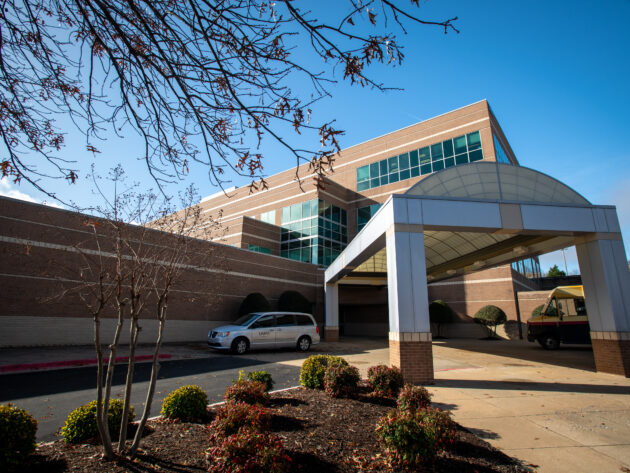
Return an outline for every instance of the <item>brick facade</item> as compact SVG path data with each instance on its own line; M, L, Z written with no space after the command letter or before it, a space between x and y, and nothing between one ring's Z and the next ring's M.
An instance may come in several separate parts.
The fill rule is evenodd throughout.
M611 333L611 338L600 338L600 334L607 334L610 332L591 332L593 352L597 371L620 375L630 378L630 333L625 332L615 333Z
M328 342L335 342L339 341L339 328L337 327L325 327L324 332L324 339Z
M434 380L431 333L408 333L402 334L390 332L389 347L389 355L390 365L401 369L405 383L420 384L432 384ZM407 340L407 338L422 338L425 340Z

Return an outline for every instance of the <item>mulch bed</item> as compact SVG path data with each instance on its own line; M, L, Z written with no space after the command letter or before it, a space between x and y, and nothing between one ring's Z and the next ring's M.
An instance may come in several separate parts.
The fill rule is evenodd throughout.
M396 405L393 399L371 397L367 392L360 393L355 399L332 399L323 392L301 388L272 394L272 431L283 438L283 442L292 460L292 471L297 473L348 472L379 472L390 471L374 430L377 421ZM55 473L60 472L175 472L180 473L206 471L205 452L209 445L208 425L174 422L160 419L149 423L142 445L142 453L133 461L104 462L100 459L101 449L97 444L66 445L62 440L39 447L29 464L19 471ZM446 452L442 453L430 471L439 472L483 473L488 472L527 472L519 463L459 426L455 441Z

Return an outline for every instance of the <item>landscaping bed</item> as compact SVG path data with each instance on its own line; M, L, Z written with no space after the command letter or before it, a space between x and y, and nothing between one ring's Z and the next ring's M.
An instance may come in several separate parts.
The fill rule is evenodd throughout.
M320 390L300 388L272 394L269 408L272 414L271 431L280 436L291 460L291 471L304 473L339 472L376 472L391 471L374 430L378 420L397 405L394 399L370 395L367 388L362 388L354 398L332 398ZM104 462L100 460L101 448L98 444L71 445L60 441L38 447L33 457L19 471L42 472L194 472L207 471L205 453L209 446L210 431L208 425L159 419L149 422L138 459L128 462ZM517 462L457 425L454 442L438 456L433 468L426 470L438 472L527 472ZM212 420L216 409L210 408L208 421Z

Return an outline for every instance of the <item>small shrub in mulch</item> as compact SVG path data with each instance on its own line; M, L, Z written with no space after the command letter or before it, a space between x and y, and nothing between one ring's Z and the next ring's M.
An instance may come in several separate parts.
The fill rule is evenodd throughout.
M269 395L266 391L266 386L263 382L251 381L239 379L233 383L233 385L227 388L224 395L224 401L240 402L252 405L267 405L269 402Z
M452 443L455 436L455 426L448 413L437 409L430 408L413 411L407 411L395 410L379 420L375 431L386 448L386 453L391 464L400 469L417 471L432 465L439 453Z
M10 404L6 405L0 405L0 470L4 471L13 468L19 467L34 451L36 446L36 441L37 421L26 411L18 408Z
M166 418L175 419L188 422L203 421L207 418L207 413L206 409L208 404L207 394L199 386L193 385L187 385L179 388L170 393L163 401L161 411L161 415Z
M426 388L419 386L415 386L407 383L402 389L398 397L397 402L398 409L402 411L411 411L411 412L429 407L431 402L431 395Z
M262 371L253 371L247 373L247 379L251 381L260 382L264 383L266 387L267 392L273 389L274 384L275 384L270 373L260 370Z
M507 321L507 317L504 311L499 307L492 305L486 305L478 310L473 317L474 321L486 327L489 339L496 339L496 327L503 324Z
M217 410L216 417L210 425L211 435L225 438L236 433L243 428L254 430L260 432L265 432L270 430L271 420L271 416L267 408L260 406L252 405L240 402L228 402L222 406Z
M326 368L324 379L324 388L326 393L333 397L349 397L356 393L360 379L359 370L353 366L347 366L337 363L333 363Z
M99 437L96 419L97 405L97 401L93 401L85 405L81 406L70 413L64 425L61 430L61 433L67 443L78 443ZM110 399L108 413L108 426L110 434L114 439L118 437L120 430L123 412L123 401L116 399ZM135 414L133 406L130 406L127 422L129 424L134 420Z
M389 367L385 365L379 365L368 368L368 384L376 396L388 396L390 397L397 396L404 383L401 371L396 367Z
M209 473L288 473L291 468L291 459L287 454L279 437L266 433L257 432L250 429L241 429L235 434L230 436L207 450L206 455Z
M324 389L324 375L328 366L334 364L348 365L347 361L341 357L328 355L312 355L305 360L302 366L300 374L300 384L305 387L313 389Z

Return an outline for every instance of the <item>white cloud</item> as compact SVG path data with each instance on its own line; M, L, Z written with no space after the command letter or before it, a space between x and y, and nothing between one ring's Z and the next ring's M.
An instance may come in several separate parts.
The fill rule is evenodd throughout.
M41 201L33 197L32 196L17 189L15 184L13 184L10 180L6 178L2 178L0 181L0 196L3 196L25 201L35 203L39 203L53 207L58 208L64 208L58 204L53 202Z

